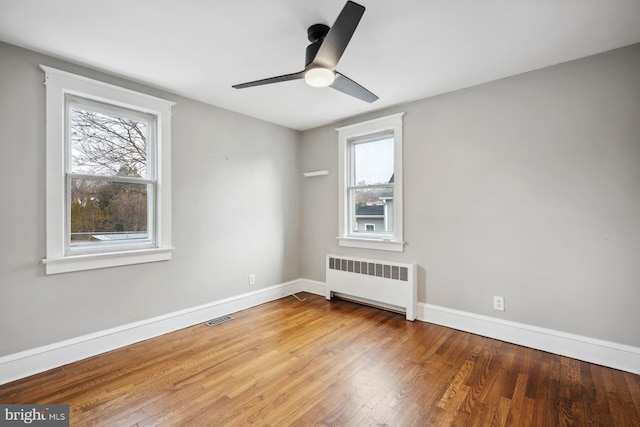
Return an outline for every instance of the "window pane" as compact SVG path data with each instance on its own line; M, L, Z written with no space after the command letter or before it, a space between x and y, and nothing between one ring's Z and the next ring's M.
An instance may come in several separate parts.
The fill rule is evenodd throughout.
M126 116L124 109L121 114L111 111L101 111L97 108L80 104L71 103L68 110L69 116L69 138L71 162L70 169L71 173L111 176L147 177L147 140L150 126L148 121Z
M99 244L103 242L118 242L137 241L149 239L148 224L148 188L150 184L138 184L109 181L78 179L71 179L69 212L70 216L70 240L72 245L84 243Z
M394 141L392 137L372 141L354 144L354 174L355 180L354 184L359 186L364 185L371 185L382 184L392 182L394 171Z
M393 188L385 187L373 187L375 188L357 189L350 190L350 197L352 208L352 232L373 233L377 234L393 232L394 227L393 222Z

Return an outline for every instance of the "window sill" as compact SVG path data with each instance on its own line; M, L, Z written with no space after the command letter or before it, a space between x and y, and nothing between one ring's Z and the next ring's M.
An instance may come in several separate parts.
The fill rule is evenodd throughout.
M51 258L43 259L42 262L46 266L46 275L79 271L129 265L170 260L172 256L172 252L174 248L155 248L151 249L136 250L94 254L68 256L59 258Z
M403 252L405 242L387 239L377 238L367 238L345 237L338 237L339 246L379 250L399 252Z

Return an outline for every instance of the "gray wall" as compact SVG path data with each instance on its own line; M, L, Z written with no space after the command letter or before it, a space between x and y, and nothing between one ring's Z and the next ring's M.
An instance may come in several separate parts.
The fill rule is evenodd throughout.
M301 277L300 264L300 181L298 132L86 69L12 46L0 43L0 356L229 297ZM44 75L37 64L47 65L137 90L177 102L173 110L172 152L173 242L176 248L172 261L74 273L46 276L40 261L45 255L45 156ZM249 273L256 273L257 284L249 288L247 277Z
M302 133L301 171L329 169L331 174L302 181L302 271L303 277L324 282L324 253L419 263L419 301L432 304L640 347L640 113L640 45L625 48L409 104ZM404 218L406 250L404 254L338 247L336 238L338 227L337 136L336 127L401 111L406 112L404 135ZM505 296L506 312L492 311L492 296Z

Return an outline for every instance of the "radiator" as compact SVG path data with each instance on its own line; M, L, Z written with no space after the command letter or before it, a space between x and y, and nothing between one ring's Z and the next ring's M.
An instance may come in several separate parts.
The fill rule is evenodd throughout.
M412 321L416 319L417 286L417 266L413 264L406 264L338 256L332 255L326 255L326 299L330 300L335 295L351 299L406 313L406 319Z

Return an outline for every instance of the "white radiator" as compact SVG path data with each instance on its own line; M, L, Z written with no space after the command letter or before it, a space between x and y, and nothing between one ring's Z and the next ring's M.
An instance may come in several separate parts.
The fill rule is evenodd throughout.
M405 264L330 255L326 255L326 299L330 300L334 295L338 296L351 297L357 300L406 313L406 319L412 321L416 319L417 286L417 266L413 264Z

